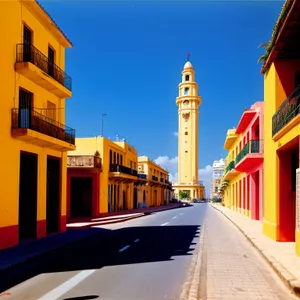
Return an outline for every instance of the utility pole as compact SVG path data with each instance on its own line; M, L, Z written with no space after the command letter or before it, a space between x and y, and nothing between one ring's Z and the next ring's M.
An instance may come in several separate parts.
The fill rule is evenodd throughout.
M103 122L104 116L108 116L106 115L108 114L104 113L102 115L102 132L101 136L104 137L104 127Z

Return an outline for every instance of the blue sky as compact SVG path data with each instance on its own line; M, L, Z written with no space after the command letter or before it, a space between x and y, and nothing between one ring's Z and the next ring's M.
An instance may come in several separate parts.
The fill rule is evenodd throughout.
M158 162L168 167L171 173L176 173L177 139L172 133L177 131L177 109L175 101L178 91L182 68L186 60L186 52L190 53L203 102L200 108L199 131L199 162L200 176L209 177L210 166L214 160L227 156L223 146L227 129L236 126L244 108L250 106L253 102L263 100L263 77L260 73L261 65L256 62L265 49L258 49L258 45L269 40L275 23L282 7L283 1L128 1L74 1L70 0L60 1L40 0L42 4L74 44L73 49L67 50L66 71L73 79L73 97L67 100L67 125L76 128L77 137L97 135L101 134L101 113L107 113L104 124L104 135L113 139L118 135L125 138L138 149L139 153L155 159L161 156Z

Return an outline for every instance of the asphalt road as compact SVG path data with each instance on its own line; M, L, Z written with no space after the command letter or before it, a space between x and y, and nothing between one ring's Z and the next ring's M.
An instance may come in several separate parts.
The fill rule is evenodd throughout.
M193 206L174 209L156 213L137 219L118 224L108 225L99 229L99 233L81 242L38 258L11 271L0 277L0 291L5 291L10 294L3 294L0 299L21 300L86 300L90 299L113 300L173 300L178 299L187 274L193 253L198 249L199 235L206 210L208 204L196 204Z

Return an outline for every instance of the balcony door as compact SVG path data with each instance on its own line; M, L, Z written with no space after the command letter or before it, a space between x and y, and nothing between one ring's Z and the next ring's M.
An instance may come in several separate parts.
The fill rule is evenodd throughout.
M23 48L24 46L23 53L23 61L26 62L30 62L31 60L31 51L32 37L32 33L30 29L24 25L23 30Z
M48 47L48 74L52 77L54 77L54 50L50 47Z
M21 89L19 91L19 114L18 123L19 121L18 127L21 128L31 128L32 114L33 104L32 93L30 93Z

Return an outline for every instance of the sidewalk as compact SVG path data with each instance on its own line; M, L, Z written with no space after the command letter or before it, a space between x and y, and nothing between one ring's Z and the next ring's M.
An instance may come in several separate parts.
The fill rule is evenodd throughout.
M233 223L234 223L253 245L257 249L289 288L295 293L299 295L300 293L300 258L295 255L294 242L277 242L263 235L262 230L262 226L260 222L249 218L239 213L225 207L219 204L211 204L213 208L217 209Z
M105 213L101 214L96 218L80 218L73 221L67 224L67 229L89 228L93 226L98 226L116 223L127 221L132 219L141 217L148 214L171 209L176 208L180 205L176 203L172 203L166 205L154 207L141 208L122 211L110 213Z
M177 208L179 204L169 204L164 206L138 209L115 213L99 215L99 218L93 219L87 224L80 224L74 228L69 229L65 232L54 234L46 237L25 242L21 244L11 248L3 250L0 250L0 272L2 272L9 268L15 267L15 266L25 262L37 256L45 254L53 250L67 246L90 237L96 233L109 231L109 229L99 228L99 226L107 224L125 221L144 216L148 214L170 209Z

